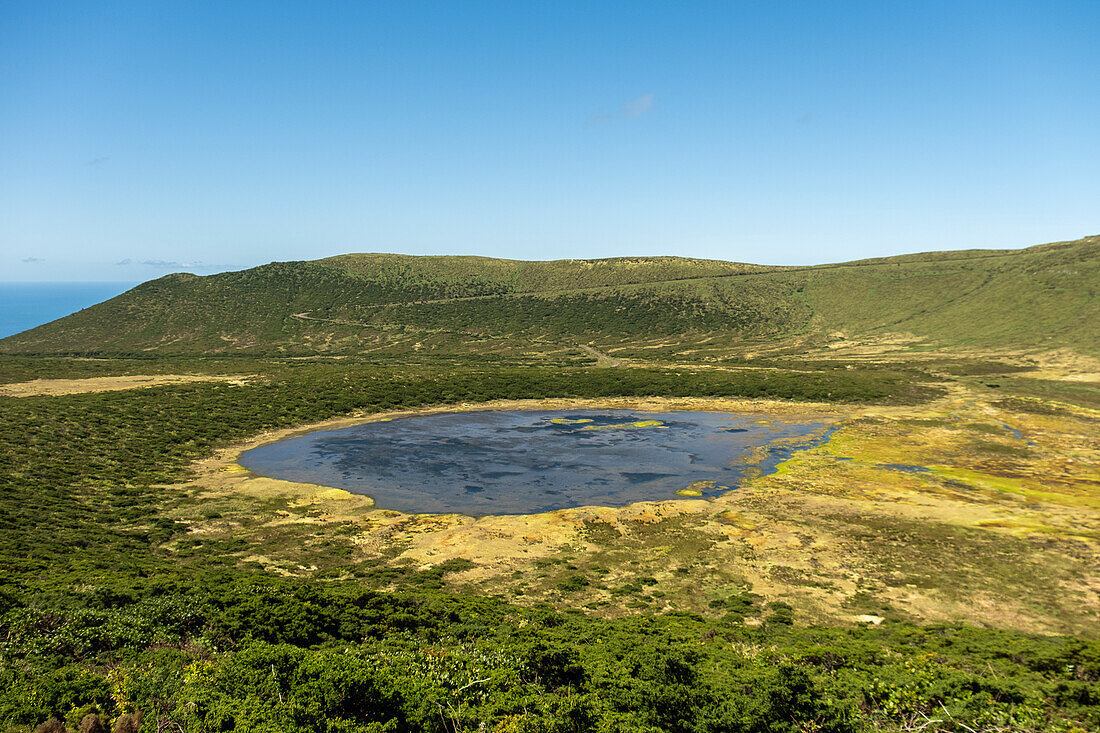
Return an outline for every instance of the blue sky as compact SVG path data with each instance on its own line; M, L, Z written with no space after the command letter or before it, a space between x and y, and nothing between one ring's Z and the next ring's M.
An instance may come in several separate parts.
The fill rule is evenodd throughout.
M1100 2L786 2L656 3L68 2L33 1L0 5L0 280L140 280L183 269L201 273L347 252L462 253L528 259L670 254L778 264L814 263L937 249L1021 246L1100 233Z

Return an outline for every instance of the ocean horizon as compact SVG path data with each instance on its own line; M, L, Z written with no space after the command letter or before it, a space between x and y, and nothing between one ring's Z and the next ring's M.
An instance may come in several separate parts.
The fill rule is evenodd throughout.
M139 283L131 282L0 282L0 338L4 338L50 322L114 297L134 287Z

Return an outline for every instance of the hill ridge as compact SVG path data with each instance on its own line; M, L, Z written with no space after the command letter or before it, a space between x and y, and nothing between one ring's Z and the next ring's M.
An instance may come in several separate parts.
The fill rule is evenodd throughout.
M455 352L514 353L600 341L607 347L665 343L668 348L695 351L693 344L706 342L705 358L728 358L747 348L826 348L834 336L880 338L902 329L918 344L972 348L1031 349L1070 347L1089 354L1100 351L1089 323L1100 319L1095 284L1100 281L1100 236L1013 250L964 250L906 255L809 266L768 266L671 256L532 261L453 255L349 254L309 261L275 262L239 271L202 277L180 272L141 284L115 298L59 320L0 341L0 353L242 353L263 354ZM312 323L294 316L310 313Z

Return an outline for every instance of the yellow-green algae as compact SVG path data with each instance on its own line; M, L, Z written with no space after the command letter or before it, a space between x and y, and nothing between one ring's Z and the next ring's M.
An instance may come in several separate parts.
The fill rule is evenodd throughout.
M582 430L597 430L610 429L633 428L660 428L665 429L669 428L659 420L642 420L642 421L605 425L604 426L590 425L583 427Z
M971 486L1016 495L1030 501L1043 501L1068 506L1100 507L1100 500L1095 497L1048 491L1035 487L1025 480L999 476L963 468L936 466L929 466L930 470L933 474Z
M687 487L676 492L679 496L696 497L702 496L704 489L714 489L717 484L715 480L701 480L690 483Z

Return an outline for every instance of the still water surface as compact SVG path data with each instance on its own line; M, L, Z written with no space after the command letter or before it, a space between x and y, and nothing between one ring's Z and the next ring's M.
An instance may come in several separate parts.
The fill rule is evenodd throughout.
M687 491L712 496L735 487L750 472L769 472L795 450L818 444L830 434L825 423L772 422L765 415L683 411L655 413L620 410L557 410L549 411L481 411L414 416L307 434L243 452L239 463L258 474L279 479L336 487L372 497L378 507L411 513L526 514L587 505L621 506L637 501L679 498ZM761 455L749 453L763 446ZM750 454L757 460L745 464Z

